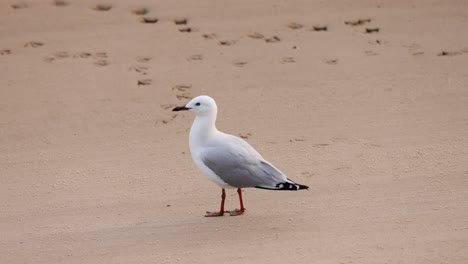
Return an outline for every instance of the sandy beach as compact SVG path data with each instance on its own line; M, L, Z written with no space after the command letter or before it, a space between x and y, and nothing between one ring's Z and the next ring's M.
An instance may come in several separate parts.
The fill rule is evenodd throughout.
M316 0L266 1L186 1L49 1L0 1L0 263L269 263L374 264L379 263L468 264L468 1L402 1L320 1ZM201 93L215 98L218 104L218 129L244 138L266 158L295 181L310 186L309 191L287 192L245 189L243 193L247 212L239 217L203 218L205 211L218 209L221 190L193 165L188 145L188 133L194 117L191 113L170 111L176 105L182 105ZM226 207L232 209L238 206L236 191L229 190Z

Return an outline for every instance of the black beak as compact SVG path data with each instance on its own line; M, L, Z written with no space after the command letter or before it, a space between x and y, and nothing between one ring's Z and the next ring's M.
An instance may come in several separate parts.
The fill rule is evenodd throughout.
M178 111L187 110L191 109L186 107L186 106L178 106L173 109L171 110L173 111Z

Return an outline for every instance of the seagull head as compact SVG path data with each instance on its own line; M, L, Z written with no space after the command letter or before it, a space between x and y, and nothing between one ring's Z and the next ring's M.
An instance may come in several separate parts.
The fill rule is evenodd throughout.
M197 116L213 115L214 114L216 115L217 111L217 107L216 103L213 98L210 97L205 95L201 95L203 96L198 96L192 99L190 102L183 106L179 106L175 107L172 111L177 111L188 110L192 112Z

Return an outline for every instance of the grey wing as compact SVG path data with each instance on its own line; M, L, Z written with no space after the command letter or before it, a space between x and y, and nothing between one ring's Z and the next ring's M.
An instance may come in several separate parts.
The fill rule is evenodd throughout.
M202 162L225 182L233 187L242 188L250 187L277 188L277 184L287 181L286 176L267 162L263 160L257 152L246 143L246 145L242 146L233 147L229 145L225 145L207 148L202 155Z

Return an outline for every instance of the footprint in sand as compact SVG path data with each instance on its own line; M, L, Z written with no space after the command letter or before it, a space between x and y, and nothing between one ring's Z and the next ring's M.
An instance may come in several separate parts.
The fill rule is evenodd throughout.
M178 94L180 95L176 95L176 98L179 100L190 100L194 98L187 94Z
M192 98L189 93L188 90L191 89L191 85L177 85L173 87L172 86L172 90L176 92L176 98L179 100L185 100L192 99Z
M108 64L107 60L98 60L93 63L93 64L100 67L105 66L109 65Z
M44 43L32 41L30 42L29 42L25 44L24 43L24 47L29 47L36 48L40 47L44 45Z
M175 119L178 115L179 114L174 114L169 118L163 118L165 119L157 120L155 123L156 125L160 122L164 124L164 125L169 123ZM171 109L177 105L171 105L171 107L166 109L163 110L167 110ZM170 205L166 205L169 207L170 207Z
M289 24L288 23L288 28L293 29L293 30L300 29L304 27L302 24L294 22L293 22Z
M306 141L306 139L302 137L300 138L296 138L288 140L291 142L302 142Z
M179 32L188 33L192 32L192 28L188 27L184 28L179 29Z
M146 63L150 61L151 61L152 58L150 57L142 56L138 56L137 58L136 56L136 61L142 63Z
M251 34L246 35L250 38L255 39L263 39L264 37L264 35L260 33L256 32L255 32Z
M87 52L80 52L75 54L74 53L73 58L88 58L92 56L92 54Z
M108 57L106 52L98 52L93 54L93 57L95 60L93 64L100 67L109 65L108 64L108 61L105 59Z
M374 56L378 55L378 53L372 50L367 50L366 49L365 54L369 56Z
M11 50L9 49L2 49L4 50L0 50L0 54L1 56L6 55L10 55L11 54Z
M365 28L365 32L366 34L377 33L381 30L380 29L379 27L376 27L372 28Z
M281 39L280 38L276 36L272 36L272 37L267 38L266 37L265 42L270 43L276 43L281 41Z
M172 109L178 105L175 104L164 104L162 105L159 106L164 110L167 110Z
M417 43L412 43L408 45L401 45L409 50L407 51L413 55L411 56L420 56L424 55L424 52L419 49L421 49L421 45Z
M223 46L231 46L235 44L236 44L237 41L233 40L225 40L223 41L219 41L219 44Z
M68 52L62 51L60 52L58 52L53 55L57 58L67 58L71 55L68 54Z
M328 31L328 27L326 26L321 25L317 25L312 27L313 31Z
M355 26L360 26L371 22L371 19L365 18L367 19L362 19L346 21L344 22L346 25Z
M140 21L141 23L150 24L154 24L158 22L160 20L156 17L150 16L145 16L147 17L142 17Z
M104 66L108 65L108 63L106 59L107 57L107 53L105 52L92 53L86 52L82 52L76 53L72 55L65 51L61 51L52 54L45 57L44 60L45 61L50 63L54 61L68 58L72 57L73 58L77 58L84 59L93 58L94 60L93 64L97 66Z
M329 143L316 143L318 144L313 144L313 147L320 148L326 147L330 145Z
M188 19L184 18L178 18L180 19L175 19L174 22L175 25L187 25L188 23ZM185 33L189 33L193 31L194 30L190 27L183 27L185 28L181 28L180 27L179 32Z
M238 67L242 67L246 65L248 63L244 61L237 61L239 62L234 62L233 64Z
M152 82L152 80L150 79L140 79L142 80L138 80L137 83L138 86L146 86L151 84Z
M323 62L330 65L336 65L338 63L338 59L326 59L328 60L324 60Z
M142 66L133 66L129 68L129 71L133 71L142 75L147 75L148 69L148 67Z
M404 47L408 48L408 50L413 51L415 51L421 48L421 45L417 43L412 43L408 45L401 45Z
M68 2L67 2L63 0L54 0L53 3L54 6L60 7L64 7L68 5Z
M98 4L91 8L94 10L97 11L108 11L112 9L112 5L108 4Z
M52 56L46 56L45 58L44 56L44 61L47 62L51 63L52 62L56 60L57 59Z
M133 66L129 68L129 71L133 71L141 75L147 75L149 70L149 67L145 66ZM152 81L151 79L141 79L137 81L137 85L140 86L144 86L149 85L153 82ZM150 57L142 56L138 56L137 58L136 56L136 61L142 63L146 63L150 61L151 59Z
M182 19L175 19L174 22L175 25L187 25L188 23L188 19L184 18L180 18Z
M203 60L203 56L201 54L197 54L192 56L191 56L186 59L190 61L195 60Z
M191 85L177 85L171 88L173 89L171 90L176 91L185 92L189 90L190 88L191 90Z
M98 53L94 53L93 56L95 58L107 58L108 56L106 52L96 52Z
M437 54L439 56L450 56L448 57L454 56L461 55L465 53L468 53L468 48L464 48L464 49L453 51L443 51Z
M462 51L443 51L439 53L438 52L437 56L446 56L450 57L460 55L464 54L463 53Z
M217 34L213 33L208 33L210 34L204 34L203 35L202 34L203 38L208 39L216 39L218 38Z
M175 119L178 115L179 114L173 114L170 118L166 118L156 121L156 125L157 124L160 122L164 124L167 124ZM166 111L171 111L174 107L178 106L175 104L164 104L159 106Z
M283 58L281 62L282 63L294 63L297 61L292 57L285 57L287 58Z
M49 62L56 61L54 60L64 59L70 57L69 53L65 51L60 51L62 52L57 52L51 55L45 57L44 60L44 61Z
M371 41L373 40L368 41L368 43L372 45L377 45L375 44L379 45L386 44L389 42L382 40L377 39L375 40Z
M144 7L140 7L140 8L133 9L132 12L133 14L138 15L145 15L149 13L149 9Z
M304 172L301 172L301 176L302 175L305 177L309 177L309 178L313 176L315 174L307 171Z
M11 8L16 9L22 9L30 7L27 5L29 4L23 3L22 2L20 3L13 4L12 3Z
M333 169L338 171L343 170L347 170L351 169L351 167L346 165L343 165L339 166Z
M246 132L248 133L241 133L237 134L240 135L238 136L244 139L247 139L252 136L252 133Z

